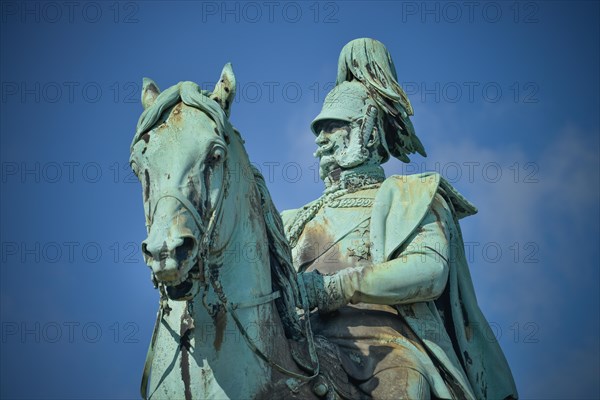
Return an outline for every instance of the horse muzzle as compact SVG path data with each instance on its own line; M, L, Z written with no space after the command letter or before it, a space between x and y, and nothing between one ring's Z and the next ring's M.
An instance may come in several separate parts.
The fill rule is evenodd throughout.
M168 286L174 286L180 284L190 277L190 273L198 263L198 248L197 241L194 237L188 236L178 236L173 239L162 235L162 242L156 239L157 235L150 235L142 244L142 249L147 264L152 270L158 282L163 283Z

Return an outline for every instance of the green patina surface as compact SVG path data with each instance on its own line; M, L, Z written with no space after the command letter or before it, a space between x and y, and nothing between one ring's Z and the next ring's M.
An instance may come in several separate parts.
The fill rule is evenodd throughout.
M476 209L437 173L385 177L381 164L394 157L408 163L410 153L427 154L409 118L415 112L398 82L392 58L383 44L373 39L357 39L347 44L340 54L336 84L311 126L316 137L317 151L325 190L322 196L301 208L277 214L260 173L255 169L250 179L232 182L227 166L240 164L252 170L239 133L233 129L228 119L235 92L235 75L227 64L213 92L202 91L192 82L183 82L161 93L155 83L145 79L142 100L144 108L131 149L131 165L142 183L148 237L142 246L154 282L161 292L161 304L145 372L143 394L155 398L295 398L340 396L344 398L458 398L501 399L518 397L507 361L479 308L465 257L459 219L476 213ZM257 256L249 261L233 249L252 242Z

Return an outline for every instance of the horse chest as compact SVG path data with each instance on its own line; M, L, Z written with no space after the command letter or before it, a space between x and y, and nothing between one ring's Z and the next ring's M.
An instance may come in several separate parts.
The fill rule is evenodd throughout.
M372 199L364 197L344 197L335 200L321 208L312 220L307 223L297 244L292 252L294 264L299 271L309 271L316 270L325 274L333 273L342 269L354 266L365 266L371 264L369 232Z

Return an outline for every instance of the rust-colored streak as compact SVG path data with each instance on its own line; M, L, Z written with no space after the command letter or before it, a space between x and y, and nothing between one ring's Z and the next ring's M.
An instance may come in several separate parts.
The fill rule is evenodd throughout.
M184 386L185 400L191 400L192 398L190 380L190 370L189 351L191 346L190 341L190 335L192 331L192 318L188 313L186 308L185 312L182 314L180 328L180 340L181 356L180 363L181 375Z
M182 103L179 103L175 106L174 106L171 112L169 119L169 123L172 124L177 124L182 122Z
M225 330L227 324L227 320L225 311L223 307L220 307L218 311L214 317L213 317L215 325L215 335L214 346L217 352L220 350L224 336Z
M299 265L300 265L302 269L311 270L315 270L315 262L323 250L324 245L331 242L333 239L328 233L326 227L315 224L307 224L303 234L303 240L301 241L298 256Z
M442 233L446 234L446 231L442 222L442 218L435 208L435 207L432 206L431 208L431 212L434 214L436 221L435 221L437 226L438 226ZM438 203L440 202L436 199L433 201Z
M200 190L197 189L192 175L189 175L187 179L187 184L191 194L191 201L192 203L196 208L202 217L204 210L200 208L202 205L202 198Z
M226 326L227 325L226 312L225 308L223 304L219 304L211 314L215 328L215 339L213 344L216 351L220 350L222 344ZM211 265L209 267L211 278L214 282L213 289L218 297L222 300L224 297L223 289L220 284L219 277L219 271L222 266L220 265Z
M322 273L327 274L333 273L352 265L349 262L342 260L341 242L336 239L326 220L324 220L322 225L314 224L309 224L305 229L304 235L305 239L302 244L302 249L299 255L300 265L308 271L317 270Z
M144 200L146 203L149 199L150 185L150 178L149 173L147 169L145 169L144 172L145 181L144 188Z

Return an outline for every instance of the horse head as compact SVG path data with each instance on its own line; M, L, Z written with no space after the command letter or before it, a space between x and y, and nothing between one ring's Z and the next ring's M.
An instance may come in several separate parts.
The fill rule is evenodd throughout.
M142 91L142 103L145 110L141 115L131 147L130 165L142 185L144 206L148 236L142 243L142 249L146 263L151 268L154 285L163 285L169 298L176 300L190 299L197 293L209 251L219 247L214 241L215 228L221 215L227 182L228 143L234 131L228 119L232 101L235 95L235 77L231 67L228 63L224 68L219 81L212 92L203 91L194 82L182 82L162 92L152 80L145 78Z

